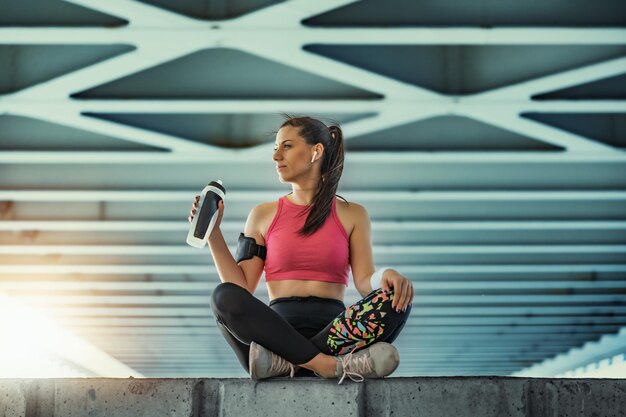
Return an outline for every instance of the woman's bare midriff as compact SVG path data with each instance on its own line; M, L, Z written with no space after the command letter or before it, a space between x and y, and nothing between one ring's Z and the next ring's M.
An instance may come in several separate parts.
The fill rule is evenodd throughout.
M346 287L342 284L332 283L328 282L296 280L282 280L266 282L270 301L276 298L295 296L302 296L300 297L313 296L335 299L343 301Z
M270 301L276 298L296 296L304 297L309 296L315 296L325 298L331 298L343 301L346 287L342 284L309 280L281 280L266 282ZM354 223L349 212L350 208L344 200L337 198L337 214L348 236L350 236L354 227ZM261 225L261 233L264 239L278 208L278 202L271 202L264 205L265 211L264 220Z

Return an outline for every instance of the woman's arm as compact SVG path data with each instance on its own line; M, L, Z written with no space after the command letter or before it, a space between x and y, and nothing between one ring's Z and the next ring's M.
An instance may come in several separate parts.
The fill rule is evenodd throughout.
M211 252L221 281L224 282L230 282L238 285L249 291L248 285L243 271L235 261L227 245L219 227L214 227L208 241Z
M351 203L353 206L352 211L355 221L355 226L350 237L350 260L354 282L359 293L364 297L371 293L374 289L371 284L371 278L375 271L372 252L371 223L367 210L362 206L355 203ZM393 288L395 294L392 306L394 309L403 310L412 302L414 295L414 290L411 281L397 271L392 269L388 269L384 272L381 282L381 288L386 291Z
M361 205L351 202L351 213L355 225L350 237L350 261L353 278L355 286L360 294L364 297L373 291L370 280L375 271L372 252L371 223L367 210Z
M252 294L254 293L258 285L264 269L265 261L261 257L256 256L236 262L227 246L220 229L216 227L213 231L209 238L209 244L220 278L222 282L232 282L244 288ZM264 209L265 205L261 204L254 207L250 212L246 221L243 233L245 237L253 238L257 245L265 245L265 240L260 230L260 226L266 214Z
M218 204L218 216L208 239L208 245L213 257L220 280L224 283L229 282L240 286L251 293L255 291L264 267L264 260L256 256L251 259L240 261L241 266L236 262L231 253L219 228L224 210L224 203L222 199ZM258 226L262 213L258 205L250 211L244 230L244 236L253 237L258 244L264 244L264 239L258 232ZM197 211L197 206L200 196L196 195L188 219L191 223Z

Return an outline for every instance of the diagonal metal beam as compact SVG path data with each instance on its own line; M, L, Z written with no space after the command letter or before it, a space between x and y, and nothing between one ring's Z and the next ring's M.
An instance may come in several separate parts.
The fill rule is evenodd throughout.
M234 151L224 148L196 142L179 138L175 136L148 130L106 120L64 112L60 109L54 110L49 110L43 113L33 110L26 110L24 114L40 120L46 120L52 123L61 124L75 128L118 138L124 140L145 145L168 149L174 152L187 152L210 153L216 156L232 155Z
M232 19L228 21L229 25L235 27L243 27L264 28L282 26L301 27L301 21L309 17L342 7L355 2L355 0L317 0L313 2L309 0L289 0L276 4L272 5L248 14Z
M71 3L101 12L129 20L131 26L158 27L166 27L185 26L183 27L203 26L203 21L172 12L156 6L142 2L133 0L109 0L105 1L97 0L62 0Z
M591 152L599 154L623 154L622 150L616 148L574 133L521 117L520 115L506 112L486 112L480 111L467 107L462 113L467 116L507 130L540 140L547 143L565 148L565 153L587 153ZM626 103L623 108L626 110Z
M415 99L446 100L442 95L406 82L399 81L362 68L302 50L301 45L297 40L284 39L280 44L262 44L243 42L235 44L239 49L279 62L286 66L295 68L356 87L382 94L388 99L398 99L411 98Z
M619 57L569 70L565 70L554 74L539 77L507 86L497 88L470 96L473 99L512 99L527 98L540 93L561 89L595 81L606 78L622 74L626 72L626 57ZM620 44L626 42L626 37L622 36Z
M394 111L381 111L376 116L358 120L343 124L342 129L344 136L344 142L361 135L392 128L432 117L438 115L441 111L438 107L445 106L441 100L431 106L421 106L419 110L415 110L415 106L412 106L408 103ZM270 154L275 144L272 142L244 150L243 152L254 154L265 155Z
M35 85L8 95L9 99L22 100L31 99L50 99L67 98L72 93L90 88L155 66L163 62L186 55L198 49L198 45L190 41L190 44L180 45L176 48L167 48L160 45L153 45L143 46L139 49L65 74L43 83Z

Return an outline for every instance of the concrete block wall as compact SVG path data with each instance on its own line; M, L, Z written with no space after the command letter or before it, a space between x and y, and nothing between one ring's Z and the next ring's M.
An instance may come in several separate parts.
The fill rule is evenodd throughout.
M432 377L388 378L357 383L348 380L337 386L337 380L324 380L317 378L303 378L291 379L284 377L258 381L236 378L176 379L122 379L100 378L44 379L0 379L0 417L79 417L94 416L138 417L279 416L334 416L489 417L626 417L626 379L559 379L495 377Z

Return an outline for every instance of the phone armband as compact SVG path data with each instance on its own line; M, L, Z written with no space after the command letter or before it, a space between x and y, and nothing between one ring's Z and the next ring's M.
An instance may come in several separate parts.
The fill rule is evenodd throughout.
M261 259L266 260L266 247L262 245L258 245L254 238L244 236L244 233L240 233L238 240L236 255L235 259L237 263L243 260L251 259L255 256L259 256Z

